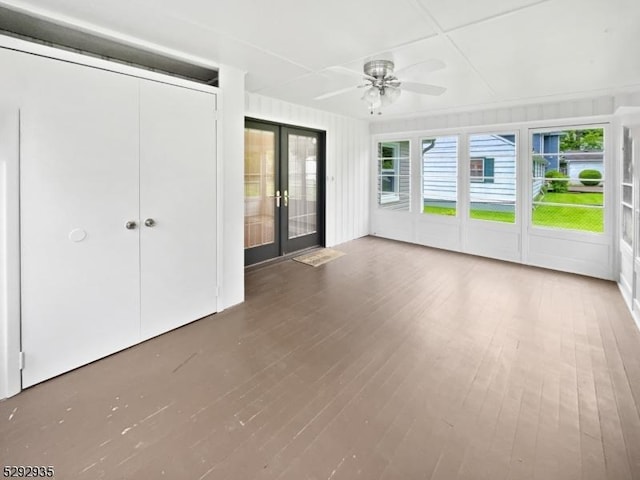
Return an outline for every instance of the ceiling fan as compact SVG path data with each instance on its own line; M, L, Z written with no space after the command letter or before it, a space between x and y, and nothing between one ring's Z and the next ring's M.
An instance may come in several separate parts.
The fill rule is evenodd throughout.
M389 60L372 60L364 64L362 73L343 67L331 67L331 70L338 71L360 77L364 80L363 84L326 93L315 98L315 100L322 100L351 91L355 88L365 88L362 100L367 104L371 115L375 112L382 114L380 108L389 105L397 100L401 94L402 89L422 95L440 95L447 91L444 87L422 83L401 81L398 77L414 69L420 68L420 73L425 74L444 68L445 64L438 60L429 60L406 67L394 73L394 62Z

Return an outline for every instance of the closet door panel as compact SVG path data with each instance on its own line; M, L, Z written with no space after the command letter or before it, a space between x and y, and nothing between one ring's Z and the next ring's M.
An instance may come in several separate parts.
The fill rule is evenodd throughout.
M38 57L30 57L27 91L21 114L21 235L22 343L25 356L23 387L29 386L132 345L139 340L139 229L125 229L125 222L138 219L138 83L136 79L99 70Z
M215 95L170 86L149 81L140 81L140 155L141 189L140 193L141 225L141 277L142 339L149 338L210 314L216 312L216 144ZM145 220L154 225L144 225Z

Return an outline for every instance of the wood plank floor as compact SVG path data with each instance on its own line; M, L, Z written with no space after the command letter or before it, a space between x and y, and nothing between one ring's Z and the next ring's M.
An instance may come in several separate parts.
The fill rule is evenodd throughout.
M435 479L562 479L640 479L640 336L614 283L368 237L336 247L348 254L316 269L290 260L246 273L246 303L34 387L0 404L0 459L3 465L53 465L58 479L161 479Z

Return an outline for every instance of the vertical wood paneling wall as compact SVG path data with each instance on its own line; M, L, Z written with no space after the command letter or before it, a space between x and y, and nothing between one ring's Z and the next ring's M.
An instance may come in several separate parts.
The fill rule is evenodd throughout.
M371 163L369 126L367 122L333 114L259 95L247 93L245 97L245 115L249 117L326 131L326 245L331 246L367 235L369 231L369 214L370 168Z
M549 121L552 125L554 120L567 119L578 119L582 117L589 117L614 114L619 107L630 105L640 105L640 93L630 93L625 95L613 96L604 96L593 98L500 108L491 108L469 112L450 113L403 119L394 119L371 123L371 134L406 132L426 130L441 130L451 128L510 124Z

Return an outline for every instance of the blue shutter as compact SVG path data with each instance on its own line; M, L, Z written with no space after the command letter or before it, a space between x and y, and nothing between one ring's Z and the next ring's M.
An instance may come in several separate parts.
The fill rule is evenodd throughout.
M484 161L484 170L483 174L485 178L484 179L484 183L494 183L494 159L492 158L485 158ZM491 178L486 178L489 177Z

